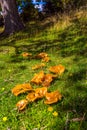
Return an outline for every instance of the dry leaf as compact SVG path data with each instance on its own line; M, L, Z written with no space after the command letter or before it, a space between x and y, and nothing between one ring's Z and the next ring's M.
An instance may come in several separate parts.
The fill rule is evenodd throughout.
M17 96L22 93L26 93L25 92L33 90L33 89L30 84L21 84L17 85L12 89L12 93L16 96Z
M43 63L36 65L32 67L33 70L41 68L45 66L45 64Z
M60 91L53 91L55 92L48 93L47 92L45 96L47 100L43 102L46 104L50 104L58 102L60 99L61 101L62 95L58 92Z
M44 72L42 70L41 72L37 73L31 81L33 83L37 84L38 85L42 83L44 76Z
M50 67L49 70L54 73L58 73L60 75L65 71L65 67L60 64L60 65Z
M19 101L16 105L18 109L19 110L23 110L26 106L28 103L29 102L25 99L23 99Z

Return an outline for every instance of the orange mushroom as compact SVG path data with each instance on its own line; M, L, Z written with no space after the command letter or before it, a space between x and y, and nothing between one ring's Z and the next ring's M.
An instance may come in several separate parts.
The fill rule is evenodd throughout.
M33 70L41 68L45 66L45 64L43 63L36 65L32 67Z
M34 102L37 98L37 96L35 96L35 92L31 92L33 93L29 93L26 97L26 99L30 102Z
M44 52L42 52L37 55L35 56L38 58L43 58L48 56L48 54Z
M27 57L32 56L32 54L27 52L23 52L22 55L22 56L26 58Z
M50 74L46 74L45 76L44 74L44 80L43 78L42 86L46 87L50 86L50 83L54 80L52 79L57 77L57 75Z
M47 92L45 96L47 100L43 102L46 104L52 104L58 102L60 99L61 101L62 95L58 92L60 91L53 91L55 92L48 93Z
M33 89L30 84L26 83L28 84L21 84L17 85L12 89L12 93L16 96L17 96L22 93L26 93L25 92L33 90Z
M50 82L51 83L53 79L52 74L46 74L44 77L42 84L42 86L46 87L50 86Z
M42 60L42 61L47 62L51 59L47 56L48 57L44 57Z
M41 61L48 62L50 60L47 53L43 52L39 53L37 56L36 54L36 58L39 58L43 60Z
M37 84L37 85L42 83L42 81L44 77L44 72L42 71L38 73L37 73L31 81L33 83Z
M39 97L37 98L42 98L46 95L47 91L47 87L44 87L40 88L36 88L35 91L35 96Z
M54 73L58 73L60 75L65 71L65 67L60 64L60 65L50 67L49 70L50 71Z
M35 92L29 93L26 97L26 98L29 102L33 102L37 99L42 98L46 95L47 91L47 88L45 87L41 87L43 88L37 88L33 91Z
M26 106L28 104L28 100L24 99L23 99L19 101L16 105L18 109L19 110L23 110Z

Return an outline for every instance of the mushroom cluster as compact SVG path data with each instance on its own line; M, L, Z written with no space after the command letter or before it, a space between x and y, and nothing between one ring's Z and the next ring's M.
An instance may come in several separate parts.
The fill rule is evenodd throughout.
M57 90L53 92L48 92L48 89L50 85L54 78L55 78L60 75L64 72L65 68L63 65L59 64L60 65L52 66L49 68L50 73L45 73L43 70L36 74L34 76L29 83L21 84L17 85L13 88L12 89L12 93L16 96L20 95L20 94L28 92L26 93L28 93L25 98L25 99L20 100L16 105L16 106L20 111L26 108L26 106L30 103L42 98L46 98L45 99L44 103L47 104L52 104L57 102L62 99L62 96L58 90ZM46 62L50 61L46 59L50 59L46 53L42 52L35 56L37 58L39 58ZM42 63L39 65L33 66L32 68L33 70L41 68L45 66L45 65L46 64ZM37 88L33 88L31 84L32 84L40 85L41 86ZM25 53L21 55L25 56L23 57L30 56L33 54L29 55L27 54L29 53Z
M27 89L28 93L28 94L25 99L20 100L16 105L18 109L18 110L22 110L26 107L28 103L36 101L38 99L44 98L45 96L46 100L43 102L46 104L52 104L58 102L60 99L61 101L62 95L58 92L60 91L49 92L51 93L46 92L48 91L48 88L46 87L40 87L42 88L31 89ZM20 91L21 89L21 88L20 86L19 92L18 94L18 88L17 90L17 94L16 91L13 90L16 90L17 86L15 87L12 89L12 93L16 96L17 96L22 93L26 91L24 91ZM26 86L25 85L23 90L25 89L26 90Z

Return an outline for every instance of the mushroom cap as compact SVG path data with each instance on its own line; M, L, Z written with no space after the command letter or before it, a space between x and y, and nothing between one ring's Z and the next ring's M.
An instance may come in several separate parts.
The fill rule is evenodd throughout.
M44 77L42 84L42 86L46 87L50 86L50 84L53 80L52 74L46 74Z
M37 99L42 98L46 95L47 91L47 87L43 87L41 88L37 88L33 91L35 92L29 93L26 97L26 99L30 101L31 102L33 102Z
M44 101L45 104L50 104L58 102L60 99L61 101L62 95L58 92L60 91L53 91L55 92L48 93L47 92L45 96L47 100Z
M64 66L60 64L60 65L55 66L51 66L49 69L50 72L57 73L60 75L65 71L65 67Z
M39 53L36 57L39 58L43 58L48 56L48 54L44 52Z
M23 99L19 101L16 105L18 109L19 110L23 110L26 106L28 103L29 102L25 99Z
M16 96L17 96L22 93L33 90L33 89L29 83L25 83L27 84L21 84L17 85L12 89L12 93Z
M47 91L47 87L41 87L43 88L39 88L35 89L35 95L38 95L39 98L42 98L46 95Z
M41 84L44 77L44 73L45 72L41 71L35 75L31 81L33 83L37 84L37 85Z
M35 92L31 92L33 93L29 93L26 97L26 99L30 102L34 102L37 98L37 96L35 96Z

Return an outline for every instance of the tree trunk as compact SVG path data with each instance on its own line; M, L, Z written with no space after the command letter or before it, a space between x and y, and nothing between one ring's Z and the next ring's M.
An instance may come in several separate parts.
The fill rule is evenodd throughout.
M15 32L19 31L24 28L24 26L21 20L20 19L17 8L16 4L16 0L0 0L1 8L2 8L2 12L4 20L4 27L5 25L4 33L8 35L13 34Z

